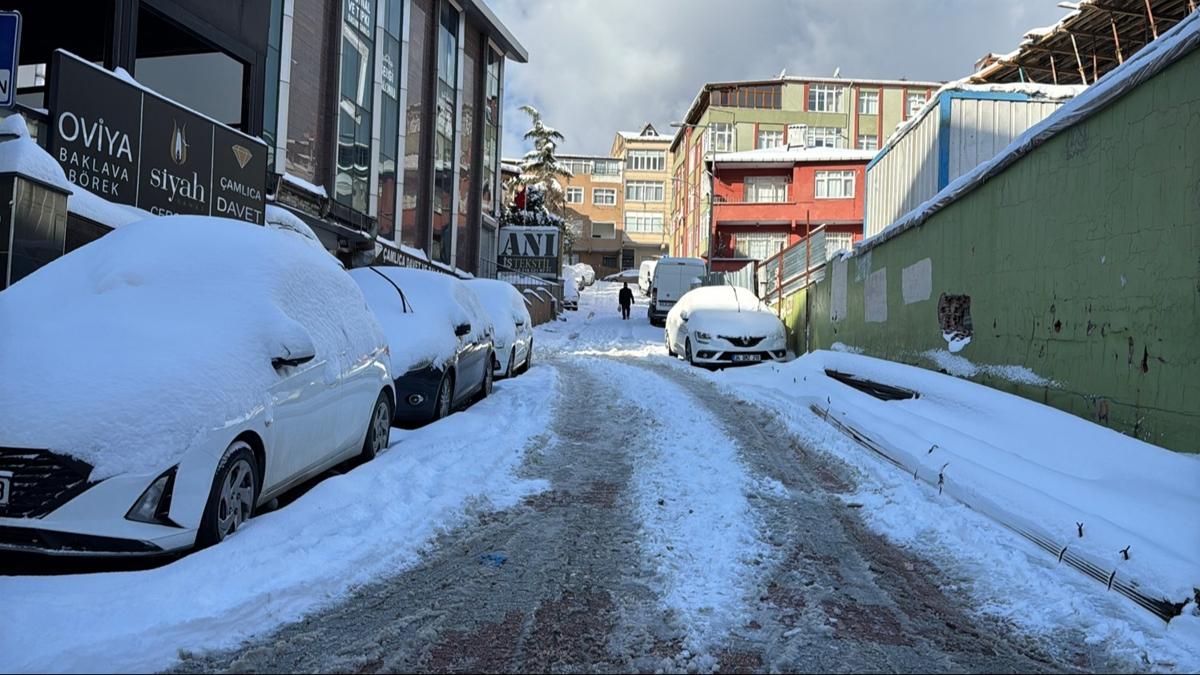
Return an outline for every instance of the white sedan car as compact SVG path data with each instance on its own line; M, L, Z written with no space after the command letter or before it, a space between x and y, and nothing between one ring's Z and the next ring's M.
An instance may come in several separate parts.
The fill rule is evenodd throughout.
M494 347L495 353L494 374L499 377L510 377L527 371L532 361L533 333L532 321L524 295L508 282L490 279L475 279L464 282L476 295L491 318L494 328Z
M732 286L709 286L694 289L685 294L671 309L666 320L665 337L668 353L673 356L682 355L690 364L711 367L751 364L766 361L780 361L786 357L787 343L784 325L749 289Z
M359 290L334 257L291 233L221 218L172 215L129 224L49 264L0 293L0 493L0 549L65 555L150 555L216 543L235 533L267 501L337 464L358 457L368 459L387 446L394 399L386 339Z

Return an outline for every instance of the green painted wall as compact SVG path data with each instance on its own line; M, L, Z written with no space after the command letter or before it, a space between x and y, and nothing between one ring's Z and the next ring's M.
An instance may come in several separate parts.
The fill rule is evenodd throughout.
M1147 441L1180 451L1200 452L1200 85L1200 51L1194 51L1106 108L1039 147L923 224L827 269L826 277L812 289L812 347L828 349L836 342L864 349L868 354L935 369L931 354L949 355L938 321L938 301L941 293L969 295L974 337L959 355L979 367L1011 365L1027 368L1053 384L1040 386L1017 384L984 371L971 379L1043 402ZM866 279L875 272L885 281L886 321L866 322ZM834 322L830 315L837 265L845 265L846 316ZM912 274L906 303L903 269L929 259L928 299L919 299L921 274ZM803 315L792 310L789 325L802 341ZM893 106L893 97L886 95L885 111Z

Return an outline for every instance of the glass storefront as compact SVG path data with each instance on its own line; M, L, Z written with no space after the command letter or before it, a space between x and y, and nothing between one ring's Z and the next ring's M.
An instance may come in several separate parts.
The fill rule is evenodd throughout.
M477 90L480 80L480 57L483 43L482 36L469 29L464 38L461 119L461 130L459 161L459 191L456 244L456 265L463 270L473 269L476 257L479 216L477 211L478 175L474 168L476 154L474 148L478 134L476 128L477 120Z
M362 213L368 212L372 109L374 65L374 21L373 0L345 0L343 4L342 51L340 93L338 112L337 166L334 184L334 199Z
M459 12L451 3L444 0L441 4L437 45L437 71L436 112L434 136L434 191L432 229L431 258L451 265L452 241L453 193L455 118L457 97Z
M395 239L396 219L397 165L399 130L399 103L401 50L402 8L405 3L401 0L387 0L384 10L386 15L381 19L384 30L381 59L382 67L381 127L379 157L379 189L377 209L377 217L380 237Z
M425 193L426 184L423 176L423 169L429 162L427 146L422 141L426 83L431 76L427 64L427 55L433 40L432 29L434 0L410 0L408 74L405 119L404 177L401 236L403 244L420 249L425 249L428 224L425 215L428 203Z

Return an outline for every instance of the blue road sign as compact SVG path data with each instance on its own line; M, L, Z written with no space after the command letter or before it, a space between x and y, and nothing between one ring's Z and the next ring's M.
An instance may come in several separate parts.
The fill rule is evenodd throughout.
M2 11L0 15L0 107L10 107L15 103L19 58L19 49L21 26L21 16L19 12L13 11Z

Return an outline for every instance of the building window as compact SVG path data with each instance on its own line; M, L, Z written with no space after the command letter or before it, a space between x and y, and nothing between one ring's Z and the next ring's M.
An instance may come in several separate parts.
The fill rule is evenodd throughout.
M837 127L809 127L807 133L807 147L818 147L841 148L845 147L845 140L842 129Z
M734 235L734 251L735 257L752 259L762 261L778 253L787 245L788 235L783 233L739 233Z
M584 200L584 188L580 187L572 187L566 187L565 199L566 203L573 204L582 204Z
M840 85L822 84L813 84L809 86L808 105L808 110L814 112L826 112L839 113L843 111L842 103L843 89Z
M562 164L575 176L584 175L592 174L592 167L590 161L574 159L562 160Z
M855 171L817 171L816 175L815 198L853 198L855 194Z
M734 128L732 123L711 123L705 136L705 152L711 151L716 152L728 152L733 151L735 145L734 138Z
M402 7L405 3L398 0L388 0L384 5L384 16L380 18L384 30L381 59L381 77L382 83L379 161L379 190L377 206L378 234L387 239L394 239L396 222L396 199L397 195L400 109L398 102L400 75L399 77L402 16Z
M631 249L623 249L621 254L622 268L626 270L634 268L635 252Z
M267 162L269 170L275 171L275 157L279 108L280 80L281 75L280 68L282 37L283 0L272 0L270 24L268 36L262 137L267 143Z
M628 171L647 171L660 172L665 170L665 153L660 151L636 150L630 150L626 162Z
M765 86L743 87L730 87L710 92L710 105L715 106L767 109L782 109L782 85L767 85Z
M861 134L858 137L858 148L864 150L872 150L870 151L878 150L878 139L877 135Z
M408 71L406 109L400 113L405 135L403 159L401 163L403 174L403 191L401 222L399 226L401 243L424 251L428 245L428 215L429 201L426 169L430 164L430 146L422 141L427 135L426 113L430 103L424 92L433 78L433 68L428 59L426 46L432 45L436 28L436 17L433 0L412 0L406 3L409 27ZM491 170L498 171L498 163ZM293 153L289 150L289 162Z
M460 14L451 3L442 1L437 42L437 77L436 110L434 137L434 193L431 252L432 259L451 264L451 231L454 159L453 152L456 129L455 110L457 103L458 45Z
M335 186L334 199L361 213L366 213L368 208L372 121L371 113L374 81L374 16L372 3L359 0L348 0L343 6L341 72Z
M761 130L758 132L757 145L758 148L773 148L780 147L784 145L782 130Z
M611 222L593 222L592 227L592 239L616 239L616 230L615 223Z
M920 92L909 92L906 98L906 117L912 117L918 113L924 105L926 101L926 97L924 93Z
M500 67L502 56L490 47L487 51L486 79L484 109L484 141L483 194L482 201L484 213L497 215L500 206L495 196L497 169L499 162L499 145L498 138L500 107Z
M874 90L863 90L859 92L859 103L858 112L861 114L878 115L879 92Z
M826 261L831 260L838 252L852 250L854 237L852 233L844 232L825 232Z
M616 204L616 188L593 188L593 205L610 206Z
M626 201L654 202L664 202L664 183L660 181L628 181L626 187Z
M617 268L617 255L603 255L602 258L602 267L611 268Z
M755 203L782 203L787 202L787 178L782 176L756 176L745 178L745 201Z
M621 176L621 162L618 160L594 160L592 163L592 171L593 175L608 176Z
M659 234L663 232L664 224L664 215L661 213L639 212L635 213L627 212L624 220L626 232L650 234Z

